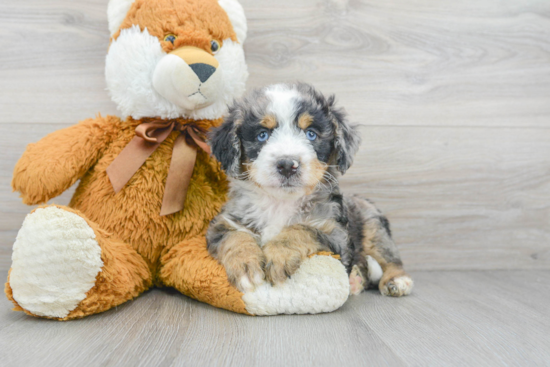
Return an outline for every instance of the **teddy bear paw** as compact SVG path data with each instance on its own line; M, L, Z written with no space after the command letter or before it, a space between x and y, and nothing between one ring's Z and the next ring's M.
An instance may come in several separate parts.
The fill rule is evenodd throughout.
M330 256L316 255L310 258L306 258L296 272L283 283L273 286L268 281L251 292L246 292L242 298L249 313L256 315L299 314L311 314L327 312L331 312L341 307L348 298L350 291L350 286L346 270L340 261Z
M95 285L96 278L103 266L101 255L101 249L96 240L96 236L94 231L83 218L78 215L55 206L39 208L27 216L18 234L13 247L12 264L9 281L15 301L23 308L33 314L40 316L62 318L68 315L86 297L86 293Z

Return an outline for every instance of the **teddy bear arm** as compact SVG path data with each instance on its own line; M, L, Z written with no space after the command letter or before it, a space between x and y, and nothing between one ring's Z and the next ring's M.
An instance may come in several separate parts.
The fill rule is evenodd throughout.
M266 282L259 286L254 291L242 293L229 282L225 269L208 253L205 237L196 237L181 242L173 247L162 257L159 278L164 285L176 288L184 294L203 302L238 313L258 315L295 314L330 312L342 307L349 295L349 279L345 268L341 262L333 257L331 253L321 252L306 259L294 275L283 284L274 287Z
M109 132L114 130L113 121L108 121L113 117L99 118L85 120L73 126L53 132L34 144L29 144L26 150L15 166L12 182L12 190L20 192L24 203L30 205L44 203L54 197L58 196L72 185L90 169L97 161L108 144L112 140L112 136Z

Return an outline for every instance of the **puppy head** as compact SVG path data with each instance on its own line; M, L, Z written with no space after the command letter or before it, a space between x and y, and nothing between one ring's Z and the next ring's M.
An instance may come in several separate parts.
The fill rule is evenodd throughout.
M277 84L255 91L230 107L230 113L221 126L212 132L211 141L214 155L221 163L224 170L232 177L239 180L250 181L265 189L289 192L311 192L318 184L337 172L344 173L350 166L360 143L360 139L356 126L349 124L342 109L335 107L335 100L333 96L326 98L311 86L303 83L295 84Z

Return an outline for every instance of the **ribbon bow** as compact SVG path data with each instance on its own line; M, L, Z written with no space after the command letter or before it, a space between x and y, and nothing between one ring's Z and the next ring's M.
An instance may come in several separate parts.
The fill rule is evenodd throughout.
M135 130L136 135L108 167L106 171L116 194L121 190L148 158L174 130L181 132L174 142L171 161L166 183L160 216L164 216L175 213L183 209L188 188L196 160L197 150L188 144L188 139L209 154L211 154L210 148L199 134L200 130L196 127L188 124L182 124L176 120L155 120L138 125Z

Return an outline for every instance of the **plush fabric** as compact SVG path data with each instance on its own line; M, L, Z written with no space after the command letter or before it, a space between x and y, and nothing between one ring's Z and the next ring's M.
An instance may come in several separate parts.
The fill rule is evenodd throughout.
M309 314L330 312L342 306L348 298L350 289L347 273L342 263L330 256L317 255L305 260L293 276L278 287L272 287L268 284L264 283L252 292L246 292L243 297L248 312L255 315L298 314Z
M67 320L107 310L137 296L152 285L152 278L146 262L129 246L103 230L77 210L62 206L53 205L39 208L28 215L23 227L33 225L34 235L30 239L26 232L20 232L15 247L22 247L26 245L28 251L33 251L32 256L17 258L15 248L12 267L6 286L6 294L16 305L16 310L22 310L31 315ZM89 261L83 261L75 252L74 232L78 223L82 226L79 230L92 232L97 251L86 254L82 250L80 256ZM89 270L95 273L84 295L77 302L62 308L66 304L60 304L60 299L66 298L67 294L79 286L79 275ZM22 297L12 290L11 284L38 300L34 303L43 311L38 313L35 306L32 310L26 306L28 301L22 302ZM21 284L14 283L15 270L26 271L28 278L33 277L41 283L27 281L26 288L21 289ZM57 221L64 234L52 232L46 225L50 226ZM93 255L100 255L101 267L96 269ZM49 278L53 278L49 285L43 283ZM36 221L42 221L42 228L36 225ZM46 246L49 239L53 246ZM67 272L62 272L68 267Z
M120 26L126 17L126 16L130 8L135 0L120 0L118 1L110 1L108 5L107 13L109 26L109 30L112 37L118 30L119 32Z
M86 298L88 291L95 286L96 278L105 265L101 257L101 249L93 229L87 224L86 220L77 214L53 206L45 208L39 208L27 216L13 246L12 266L10 274L10 283L15 291L13 296L17 303L27 310L37 315L63 318L67 316L80 302Z
M69 320L108 310L137 296L152 286L170 286L191 297L218 307L245 314L311 313L333 311L344 303L350 290L341 262L329 256L318 256L309 260L298 278L279 289L266 284L244 301L243 294L230 284L224 268L207 253L205 233L210 222L219 212L226 199L228 184L218 162L202 149L198 150L183 209L173 214L161 216L161 208L175 140L180 132L173 131L156 149L119 192L115 193L106 171L109 166L134 137L136 126L153 118L176 120L180 124L191 124L204 131L221 124L227 103L242 94L247 74L242 44L246 36L246 18L237 0L115 0L109 2L108 17L112 40L106 62L106 78L109 92L124 117L98 116L50 134L28 147L14 169L12 188L19 192L24 203L31 205L46 203L80 180L69 206L44 205L29 214L17 236L5 293L18 310L34 316L63 320ZM185 59L172 51L183 47L192 46L207 59L214 57L219 65L209 86L187 70ZM170 92L170 99L163 95L168 80L172 83L189 83L202 91L208 103L201 104L190 98L182 106L175 103L188 97L179 85ZM161 88L155 90L154 73L174 76L163 80ZM216 54L210 49L211 39L219 41L221 48ZM160 61L181 57L176 66ZM177 36L173 44L164 39L167 33Z
M134 136L135 127L142 121L130 119L123 121L111 116L104 118L100 116L48 135L38 143L30 145L16 166L12 187L19 192L27 204L43 203L67 188L82 175L80 183L68 208L63 208L84 217L99 239L103 257L116 256L127 258L130 254L141 255L132 261L137 268L133 269L130 261L107 261L99 279L106 279L91 290L86 301L64 318L68 319L102 311L135 297L152 284L174 286L185 294L235 311L246 312L240 293L229 284L223 268L207 254L204 235L210 221L219 211L224 202L227 189L226 179L217 162L202 151L198 152L197 159L183 211L167 216L161 216L160 211L166 178L170 163L173 143L178 132L173 132L158 148L132 178L121 192L115 194L105 170ZM222 120L194 121L195 125L205 129L218 125ZM117 275L125 272L133 273L123 281Z
M211 39L222 41L228 39L237 41L237 37L229 18L224 9L215 1L190 0L186 1L168 0L136 0L131 7L120 27L120 30L130 28L134 25L139 25L142 30L146 28L151 35L163 39L168 32L177 36L175 43L166 42L162 43L164 51L168 52L182 46L194 46L205 49L209 49ZM112 38L116 39L121 32L116 32Z

